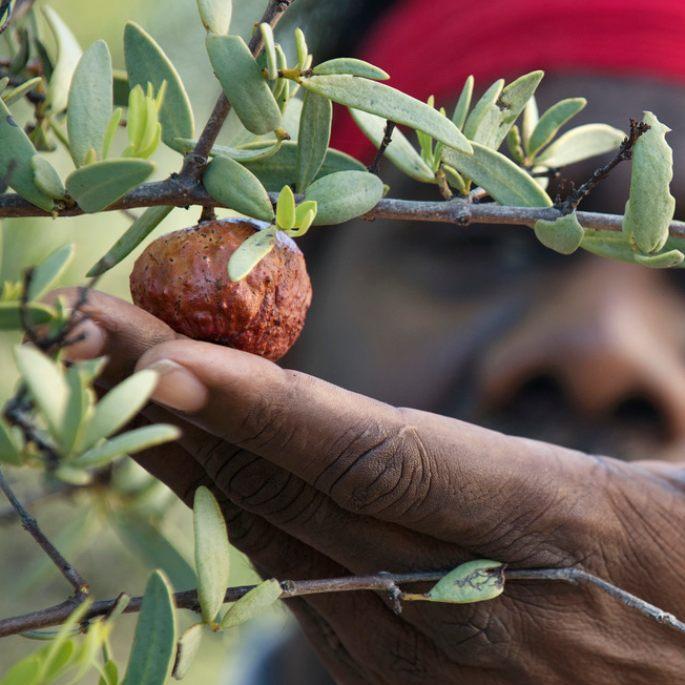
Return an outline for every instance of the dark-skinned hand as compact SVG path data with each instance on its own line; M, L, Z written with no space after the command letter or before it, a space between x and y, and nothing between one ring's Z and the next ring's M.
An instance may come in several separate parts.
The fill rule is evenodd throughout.
M155 317L114 297L92 292L86 310L92 319L82 324L86 339L71 350L72 359L109 355L107 380L112 383L137 369L153 367L161 372L160 382L146 414L148 420L174 422L184 430L181 441L142 454L139 461L189 504L198 485L210 486L223 507L232 543L247 554L262 575L284 579L311 579L382 571L401 572L449 569L473 557L498 560L516 568L581 566L589 571L677 615L685 615L685 591L683 581L685 498L680 468L656 462L626 463L502 434L426 412L396 408L236 350L182 338ZM370 592L324 595L287 602L337 682L344 684L405 685L520 683L676 683L685 668L685 636L654 623L596 589L551 582L511 581L500 599L468 606L405 602L401 616L395 615L384 596Z

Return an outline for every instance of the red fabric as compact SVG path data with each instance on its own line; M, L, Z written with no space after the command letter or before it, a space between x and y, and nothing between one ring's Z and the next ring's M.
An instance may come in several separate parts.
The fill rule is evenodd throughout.
M647 76L685 83L685 0L483 0L467 3L450 0L404 0L383 17L364 45L358 56L385 69L391 76L389 84L419 99L435 94L439 102L456 99L465 78L471 73L476 77L476 89L482 89L497 77L512 78L534 69L558 72L576 71ZM332 145L359 157L366 157L370 148L347 113L338 111Z

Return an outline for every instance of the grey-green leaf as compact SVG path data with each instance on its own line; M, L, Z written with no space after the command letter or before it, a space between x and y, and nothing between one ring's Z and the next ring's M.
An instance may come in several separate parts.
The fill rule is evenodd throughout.
M409 177L424 183L435 183L435 175L431 169L424 161L406 137L399 129L395 128L392 134L391 142L386 149L385 156L399 169ZM352 117L368 139L373 143L375 147L379 148L385 135L386 121L379 117L360 110L350 109Z
M153 163L148 160L129 158L109 159L82 167L71 173L66 180L66 189L70 196L74 198L83 211L92 213L102 211L149 177L155 168Z
M635 258L637 263L650 268L663 269L675 268L683 264L685 260L685 254L679 250L675 249L669 251L651 255L646 255L636 254Z
M29 300L38 300L46 293L55 286L58 281L73 260L75 253L75 248L74 244L67 244L58 248L48 255L33 271L28 293Z
M193 511L193 517L195 544L195 563L198 579L198 596L204 621L209 624L213 624L222 605L229 579L229 549L228 534L222 511L213 494L205 486L200 486L195 493Z
M544 72L537 70L524 75L507 85L501 93L498 104L501 110L499 129L493 145L494 149L498 149L511 128L533 97L536 90L544 76Z
M271 579L263 582L249 592L240 599L231 605L227 610L222 620L221 625L222 629L230 628L246 622L255 616L264 609L272 605L279 599L282 594L282 589L279 582L275 579Z
M623 230L630 242L635 244L640 251L647 254L659 251L665 244L669 236L669 227L675 212L675 199L670 192L670 185L673 175L673 153L666 140L666 134L671 130L660 122L653 113L645 111L643 121L650 126L649 130L641 135L633 147L632 156L632 167L630 193L625 212Z
M57 54L52 73L50 77L46 102L56 114L67 108L69 90L72 78L82 54L81 48L74 35L55 10L48 6L44 6L42 10L49 26L54 35L57 46Z
M312 92L305 92L299 129L297 153L297 165L298 177L297 188L300 193L304 192L318 174L326 156L331 132L332 118L332 102L327 98Z
M461 604L465 604L491 600L501 595L504 590L504 566L499 562L487 560L476 560L462 564L441 579L428 593L427 597L430 601Z
M46 194L47 196L56 200L62 200L66 194L66 190L63 181L56 170L48 160L40 155L36 154L31 160L31 165L33 170L35 183L39 190Z
M584 98L568 98L557 103L551 107L541 116L534 129L527 143L526 150L529 156L534 157L538 151L551 142L561 127L580 112L586 105L588 101Z
M456 126L446 117L430 106L382 83L347 75L332 75L330 76L316 76L303 80L302 85L305 89L315 92L340 104L374 114L388 120L422 131L450 147L460 150L466 154L471 154L472 150L470 143Z
M331 225L343 223L364 214L374 208L383 197L383 183L376 175L363 171L342 171L325 176L314 182L306 191L305 200L317 202L318 207L314 225Z
M315 66L312 71L314 75L347 75L382 81L391 78L388 73L376 66L362 60L354 58L347 58L336 58L326 61Z
M587 124L572 129L561 136L536 157L536 163L552 168L559 168L570 165L588 158L616 150L626 137L622 131L605 124Z
M225 206L248 216L270 222L274 216L273 208L266 190L258 178L247 168L229 157L217 155L209 164L204 174L203 183L206 189L213 198Z
M581 244L584 234L584 230L578 220L576 212L563 215L554 221L540 220L536 222L534 227L535 235L542 244L551 249L562 254L567 255L571 254L576 251Z
M165 219L174 208L173 206L158 206L147 208L131 225L127 230L98 262L87 273L88 277L98 276L106 272L121 262Z
M499 204L530 207L547 207L552 205L552 201L547 194L535 181L532 177L503 155L496 151L475 143L473 147L474 153L470 156L448 148L443 151L443 157L445 162L476 182L485 189Z
M476 140L480 129L484 123L491 124L491 117L487 116L494 111L495 115L495 133L498 127L500 111L496 104L504 88L504 79L499 79L492 84L480 98L469 115L463 128L464 134L469 140ZM483 134L476 142L482 142Z
M245 167L253 172L270 192L279 192L285 184L291 186L297 184L297 143L286 141L278 152L267 159L246 163ZM329 148L317 178L321 178L332 173L340 171L365 171L366 169L363 164L345 153Z
M243 125L254 134L265 134L281 126L281 112L267 83L263 77L259 66L242 38L238 36L220 36L209 34L206 43L209 56L214 72L221 84L225 95L235 110Z
M529 140L539 120L539 112L536 97L533 95L524 106L521 124L521 133L524 146Z
M144 594L141 611L136 628L133 645L123 685L164 685L171 673L175 654L177 635L175 609L170 584L162 572L156 570L149 578Z
M204 629L203 624L199 623L191 626L183 633L178 642L177 646L177 650L173 672L173 677L178 680L182 680L187 674L191 667L200 647Z
M198 9L202 23L207 31L220 35L224 35L229 31L232 13L232 0L197 0Z
M5 302L0 302L0 331L12 330L17 331L22 330L23 326L21 316L21 303L18 301L9 301ZM50 306L40 303L30 303L24 308L27 318L31 325L38 325L50 322L56 315L55 310Z
M277 228L272 226L266 229L260 230L250 236L234 251L229 260L227 267L230 280L236 282L245 278L263 258L267 256L275 246L276 240L279 236L279 232Z
M455 108L452 118L453 123L461 130L463 130L471 105L475 80L472 74L466 79Z
M0 98L0 180L8 185L26 200L46 211L51 212L55 204L50 196L38 187L35 179L32 159L37 154L33 145L24 131L14 118L4 102Z
M124 36L125 55L129 81L131 89L139 84L145 91L148 82L152 84L156 93L166 80L167 89L160 112L160 121L162 125L162 140L170 147L174 148L174 141L178 138L192 138L194 134L194 121L192 109L188 95L178 73L173 65L156 41L138 25L129 21L126 25Z

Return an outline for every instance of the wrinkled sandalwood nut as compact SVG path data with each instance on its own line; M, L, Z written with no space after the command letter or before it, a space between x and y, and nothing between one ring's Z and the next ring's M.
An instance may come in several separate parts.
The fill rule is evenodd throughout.
M256 230L250 221L209 221L194 227L166 234L150 244L137 260L130 276L130 288L134 303L164 321L176 331L192 338L229 346L274 360L284 356L300 335L311 300L312 292L303 254L290 238L279 231L275 248L242 281L232 282L228 277L227 264L231 254Z

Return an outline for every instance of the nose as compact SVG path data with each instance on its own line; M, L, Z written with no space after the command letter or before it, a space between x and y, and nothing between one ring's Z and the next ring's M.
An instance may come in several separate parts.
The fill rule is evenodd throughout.
M557 282L544 296L544 303L533 311L520 326L514 327L485 355L481 372L483 403L489 407L512 403L528 382L541 376L551 376L561 388L566 399L573 409L592 418L614 411L624 402L636 398L648 402L667 427L671 438L680 441L685 440L685 331L682 301L662 273L631 265L589 258L580 263L573 272Z

